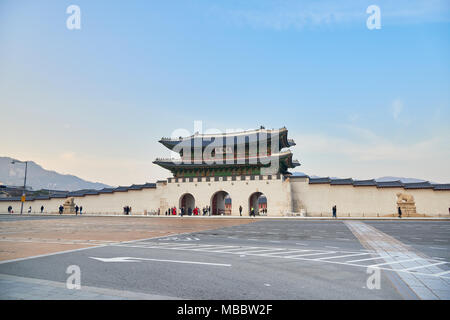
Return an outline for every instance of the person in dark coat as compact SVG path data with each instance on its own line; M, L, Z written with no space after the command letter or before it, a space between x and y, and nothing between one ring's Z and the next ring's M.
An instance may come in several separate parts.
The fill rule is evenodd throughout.
M62 214L64 209L64 208L61 204L59 207L59 214Z
M83 208L81 205L79 209L80 215L82 215L82 212Z
M40 209L40 212L43 213L44 208L43 204Z
M402 216L402 211L399 205L398 210L398 217L401 218Z
M239 211L241 217L242 215L242 206L239 206Z
M185 212L185 208L183 206L181 209L181 214L180 212L181 216L183 216Z
M77 215L78 215L79 208L77 204L75 207L76 216Z
M334 218L338 217L337 216L337 208L335 204L332 208L333 219Z
M192 214L192 209L190 206L188 209L188 215L191 216Z

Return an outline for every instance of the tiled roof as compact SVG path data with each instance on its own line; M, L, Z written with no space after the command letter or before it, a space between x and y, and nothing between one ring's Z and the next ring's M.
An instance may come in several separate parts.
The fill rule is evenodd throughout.
M42 195L34 197L32 196L27 196L26 201L41 200L47 200L53 198L81 197L88 195L96 195L104 193L125 192L131 190L140 190L150 188L156 188L156 183L146 183L139 185L133 185L128 187L122 186L115 188L106 188L99 190L93 190L89 189L81 190L70 192L60 192L48 195ZM0 201L20 201L22 197L8 197L6 198L0 198Z
M354 186L376 186L376 181L373 179L369 180L354 180L353 183Z
M403 183L400 181L388 181L378 182L377 180L376 184L378 188L382 188L397 187L403 187Z
M329 184L331 181L332 180L328 177L324 178L310 178L309 180L309 184Z
M432 185L434 190L450 190L450 184L434 184Z
M412 183L404 183L404 188L407 189L426 189L433 188L433 187L427 180L426 182Z
M351 185L353 184L353 180L350 178L348 179L331 179L330 184L333 185Z
M377 181L373 179L367 180L354 180L350 178L348 179L338 179L326 177L322 177L318 178L309 178L309 184L319 184L342 185L353 185L354 187L367 186L375 186L378 188L393 188L416 189L422 189L445 190L450 190L450 184L432 184L428 181L422 182L408 183L404 183L400 181ZM307 175L303 175L297 176L292 175L290 178L301 178L308 177Z

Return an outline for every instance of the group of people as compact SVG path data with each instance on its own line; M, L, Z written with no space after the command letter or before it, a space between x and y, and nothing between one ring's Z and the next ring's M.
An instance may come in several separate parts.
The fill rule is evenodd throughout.
M254 207L251 207L250 210L249 215L255 217L256 215L256 211ZM267 208L262 208L257 212L262 214L264 215L267 215ZM242 206L239 206L239 213L241 217L242 215L242 210L243 210Z
M129 215L130 214L132 210L131 206L126 206L123 208L124 212L125 215Z
M82 215L83 207L81 206L76 205L74 209L75 209L75 214L78 215L78 212L81 216ZM63 205L60 205L59 208L59 212L60 216L62 213L63 215L64 209ZM45 207L41 206L41 213L43 212L44 208Z
M189 216L194 215L198 215L202 214L203 216L210 215L211 215L211 208L210 206L206 206L201 209L197 207L192 208L188 206L187 211L185 207L181 207L178 212L175 206L171 208L169 208L165 211L165 215L175 215L180 214L180 216L189 215Z

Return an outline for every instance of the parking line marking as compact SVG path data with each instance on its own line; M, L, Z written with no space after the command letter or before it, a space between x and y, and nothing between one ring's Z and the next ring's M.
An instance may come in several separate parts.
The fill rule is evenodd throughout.
M317 258L316 260L333 259L343 258L347 257L356 256L367 255L371 253L360 253L358 254L353 254L337 256L331 257L327 257Z
M388 265L400 263L414 261L422 259L423 258L412 258L414 259L409 259L396 261L383 263L372 265L368 266L371 267L375 267L384 265Z
M302 255L297 255L284 257L287 258L294 258L308 256L316 255L327 254L332 254L337 252L334 251L332 252L327 252L313 253ZM309 250L307 251L311 251L313 250Z
M257 251L253 250L248 250L240 252L238 253L243 254L256 254L261 253L267 251L277 251L284 250L286 249L279 248L275 248L273 249L269 249L255 250Z
M440 276L445 274L450 273L450 270L445 271L440 273L435 274L435 276Z
M290 254L298 252L306 252L311 250L302 250L298 249L300 250L284 251L280 252L268 253L264 254L264 256L271 256L281 254Z
M425 268L438 265L445 264L448 262L441 262L437 263L431 264L419 266L403 269L400 270L405 271L406 271L418 269Z
M379 259L383 259L389 256L380 256L378 257L368 258L364 259L360 259L356 260L348 261L348 263L351 263L363 261L374 260Z

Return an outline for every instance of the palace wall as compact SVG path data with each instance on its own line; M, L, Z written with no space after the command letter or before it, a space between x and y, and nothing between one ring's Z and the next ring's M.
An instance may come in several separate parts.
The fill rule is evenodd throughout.
M248 215L249 209L249 197L256 192L262 192L267 199L268 216L280 216L296 213L304 212L306 216L331 216L331 209L333 205L337 206L338 216L344 217L373 216L385 216L397 213L397 193L409 194L414 197L417 213L429 216L449 216L450 200L450 190L416 189L407 189L400 187L357 186L349 185L334 185L327 183L309 183L309 177L293 177L285 179L280 174L271 176L245 176L245 181L238 177L234 181L228 176L224 182L224 177L212 178L192 178L180 179L170 178L170 182L160 181L153 187L149 187L138 190L129 189L95 195L73 196L76 205L83 206L83 212L90 213L121 214L125 205L131 206L133 215L143 214L160 209L162 216L168 207L180 207L180 199L186 192L193 195L197 207L212 206L212 199L215 193L221 191L227 192L232 200L232 215L239 215L239 205L243 207L243 215ZM33 213L38 213L42 204L46 213L57 213L59 206L63 204L66 198L51 198L53 199L28 201L24 202L24 214L31 205ZM5 199L0 199L0 213L6 213L9 205L13 207L15 213L20 212L20 201L13 201Z
M449 216L450 200L450 190L436 191L432 189L405 189L402 187L387 187L381 188L374 186L332 185L327 183L319 184L309 184L309 177L303 177L301 178L291 178L290 182L292 190L293 204L293 212L300 212L302 209L306 211L306 216L332 216L332 206L336 204L338 216L344 217L369 216L383 216L397 214L397 193L409 194L414 197L417 213L432 216Z
M162 193L166 202L165 210L167 206L180 208L180 200L183 195L187 193L192 194L195 199L195 205L200 208L207 206L212 206L212 199L215 193L220 191L224 191L228 193L232 200L232 215L239 215L239 206L243 207L242 214L247 216L249 212L249 200L251 195L256 192L262 192L267 198L268 216L279 216L287 214L291 209L290 188L289 181L287 181L280 175L272 175L270 180L268 176L252 176L245 176L245 180L241 181L239 176L234 182L229 176L225 182L223 177L218 177L218 182L212 177L209 182L204 178L192 178L192 183L186 178L184 183L181 178L176 182L170 182L165 187L166 189ZM176 181L172 177L171 181Z

